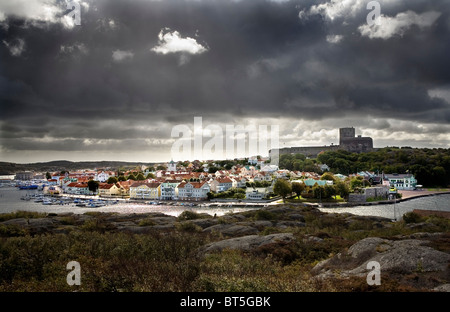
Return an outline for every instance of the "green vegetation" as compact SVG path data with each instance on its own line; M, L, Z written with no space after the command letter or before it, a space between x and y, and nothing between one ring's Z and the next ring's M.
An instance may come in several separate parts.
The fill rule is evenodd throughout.
M408 212L403 215L403 219L405 223L417 223L425 221L425 218L414 212Z
M245 199L245 189L241 188L231 188L228 190L223 192L217 193L212 192L208 192L207 197L208 195L208 199L220 198L239 199Z
M98 190L99 186L99 182L98 181L90 180L88 182L88 187L90 191L94 193Z
M46 213L42 213L29 211L17 211L15 212L0 214L0 222L1 222L13 219L23 218L27 219L34 218L43 218L47 216L47 214Z
M296 202L295 197L299 201L303 202L308 200L310 201L315 199L319 200L332 201L341 201L349 195L350 189L347 183L340 181L335 182L332 186L327 184L323 186L316 184L312 187L305 186L305 184L297 182L291 182L287 180L282 179L278 179L274 186L274 193L283 197L284 201L294 192L295 196L288 199L289 202Z
M361 176L355 176L357 177L353 177L350 181L350 187L352 190L356 190L356 189L365 187L370 186L370 182L366 180Z
M192 220L204 218L209 217L209 215L205 214L200 214L196 212L187 210L185 210L179 215L177 219L180 221Z
M280 162L279 164L280 168L288 169L289 170L313 172L321 172L321 171L316 165L316 160L314 159L306 159L306 157L302 154L284 154L280 156Z
M24 164L5 162L0 162L0 175L14 174L15 172L24 171L47 172L69 172L89 168L132 168L143 165L152 167L155 164L151 163L144 163L126 162L114 161L82 162L60 161L53 161L49 162L39 163Z
M246 182L246 186L249 187L267 187L271 186L272 182L270 181L256 181L252 182Z
M398 238L398 235L407 235L417 232L432 232L449 232L450 220L438 216L418 217L411 213L405 215L404 220L395 223L367 218L342 214L324 214L315 209L284 206L273 210L252 210L240 214L239 222L246 221L264 220L274 223L287 218L294 213L303 217L304 226L279 228L269 226L261 230L260 234L287 232L293 233L295 240L289 243L265 245L249 252L226 250L201 257L198 252L203 245L223 239L220 233L206 233L192 220L204 218L201 214L186 212L178 217L173 230L161 231L150 231L145 234L120 233L114 225L114 215L95 212L81 216L51 216L65 223L69 223L72 230L63 234L58 231L39 234L30 234L27 229L16 226L12 228L0 223L0 291L167 291L341 291L368 290L364 279L322 282L312 279L311 268L319 262L346 249L359 240L368 237ZM79 261L82 271L80 286L69 286L66 282L67 271L66 266L69 261ZM10 220L16 218L39 218L43 215L19 212L14 214L0 215L0 220ZM404 290L385 274L380 291ZM448 235L430 242L435 248L449 252ZM142 226L155 225L149 216L145 216L135 222ZM220 218L229 220L234 216L230 214Z
M136 180L141 181L146 179L146 177L142 174L144 173L140 172L136 175Z
M293 182L292 185L292 192L296 194L296 195L298 198L305 189L305 184L303 183Z
M78 261L82 268L82 284L79 290L88 291L185 291L191 289L194 281L199 272L199 262L190 255L204 240L198 237L193 234L187 235L176 234L168 236L155 234L151 235L130 235L121 233L109 234L103 234L95 231L60 235L12 238L1 240L0 251L2 258L0 269L0 291L69 291L74 290L64 281L67 272L65 267L68 261Z
M363 153L351 153L344 150L321 152L316 159L306 159L302 154L288 154L280 156L280 168L292 170L321 172L316 164L328 164L332 173L340 173L346 175L362 171L366 171L390 173L412 173L421 184L428 187L435 186L447 187L450 186L450 149L436 148L432 149L426 148L408 148L386 147L373 152Z
M275 213L265 210L257 210L257 211L254 215L254 219L257 220L268 220L268 221L272 220L273 221L277 219L277 217Z
M421 184L427 186L446 186L450 185L450 149L406 148L387 147L373 152L359 154L342 151L330 151L319 154L317 158L318 162L327 164L332 172L346 174L364 170L376 172L393 173L412 173Z
M286 180L282 179L279 179L275 182L273 190L275 194L280 195L283 199L284 202L286 198L289 194L293 193L292 192L292 186L290 182Z
M119 181L117 177L109 177L107 181L108 184L114 184L118 182Z

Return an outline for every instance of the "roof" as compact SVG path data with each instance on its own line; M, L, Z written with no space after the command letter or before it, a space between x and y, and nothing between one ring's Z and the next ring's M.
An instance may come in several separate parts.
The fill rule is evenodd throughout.
M99 189L111 189L114 185L115 184L101 183L99 185Z
M232 180L230 178L226 177L222 178L217 178L216 181L218 181L220 183L232 183Z
M180 184L180 182L175 180L167 180L162 183L163 184L167 184L165 185L170 184L176 184L176 185Z
M400 174L394 173L392 174L384 174L384 177L389 179L402 178L409 178L414 177L414 175L409 173L407 174Z
M326 180L319 180L309 179L305 179L304 182L306 186L313 186L317 183L318 185L322 186L326 185Z
M128 187L136 181L133 180L129 180L125 181L119 181L115 183L118 184L120 186L124 187Z
M148 187L149 188L156 188L160 186L162 184L158 182L136 182L132 184L131 183L130 188L133 187L133 188L138 187L144 185Z
M207 182L183 182L181 183L176 187L180 188L184 188L187 184L191 184L194 188L200 188Z
M67 187L88 187L87 183L74 182L70 182L72 183L67 184Z

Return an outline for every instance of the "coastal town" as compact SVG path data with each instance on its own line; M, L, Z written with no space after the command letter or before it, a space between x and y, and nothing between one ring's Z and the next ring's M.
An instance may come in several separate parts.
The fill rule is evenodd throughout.
M268 156L254 156L222 160L189 160L154 163L75 163L60 161L46 164L36 164L27 170L19 171L14 163L3 163L2 171L15 173L4 180L0 178L0 186L6 183L12 183L21 189L40 189L44 195L57 196L83 196L134 201L141 201L152 204L164 203L177 205L183 202L188 202L194 205L200 202L274 203L278 202L330 204L357 204L379 202L408 197L417 197L429 192L436 192L428 188L447 187L449 182L447 172L450 162L448 150L404 147L374 148L372 138L357 135L354 127L339 128L339 144L327 146L304 146L268 150Z
M414 190L419 185L413 174L377 174L373 172L363 171L348 175L330 173L327 164L316 164L315 171L304 171L281 169L269 163L268 158L250 157L239 161L233 165L229 164L222 170L220 165L214 161L203 162L195 161L161 163L154 166L142 166L124 171L120 169L104 168L87 169L70 172L66 171L37 173L33 172L18 172L15 176L15 185L22 189L40 188L45 195L72 195L95 196L108 199L115 198L134 200L143 200L152 203L159 201L186 201L191 202L212 201L268 202L287 197L311 201L360 202L391 199L398 196L397 190ZM285 181L289 188L284 192L276 188L277 181Z

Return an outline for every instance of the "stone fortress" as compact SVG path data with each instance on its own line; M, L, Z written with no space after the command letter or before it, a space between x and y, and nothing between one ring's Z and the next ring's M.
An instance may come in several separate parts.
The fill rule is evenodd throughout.
M297 147L290 147L275 149L269 151L269 155L272 158L274 151L278 150L279 155L288 154L302 154L308 157L315 158L320 152L324 151L328 151L345 150L349 152L357 153L361 153L373 151L373 141L371 137L363 137L360 135L356 136L355 127L348 127L346 128L339 128L339 145L332 144L328 146L319 146Z

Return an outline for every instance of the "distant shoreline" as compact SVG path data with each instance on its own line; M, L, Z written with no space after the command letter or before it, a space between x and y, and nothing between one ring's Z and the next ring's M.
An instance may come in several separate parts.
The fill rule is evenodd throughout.
M441 195L446 194L450 194L450 191L427 191L416 190L412 191L399 191L403 197L398 199L392 200L387 200L368 202L357 202L351 203L347 202L343 203L324 203L320 204L312 203L310 204L316 204L315 206L323 208L340 208L356 206L364 206L381 205L394 204L410 200L424 197Z
M368 202L355 202L351 203L347 202L325 202L321 203L313 202L292 202L286 203L274 201L264 201L260 202L252 201L196 201L156 200L166 205L189 208L197 207L198 208L218 208L222 207L239 208L260 208L286 204L297 206L306 206L318 208L350 208L358 206L366 206L389 205L424 197L434 196L450 194L450 190L441 191L415 190L413 191L399 191L403 197L395 200L387 200ZM117 200L123 203L133 203L146 205L149 200L112 197L89 196L70 194L61 194L60 196L90 199L113 200Z

